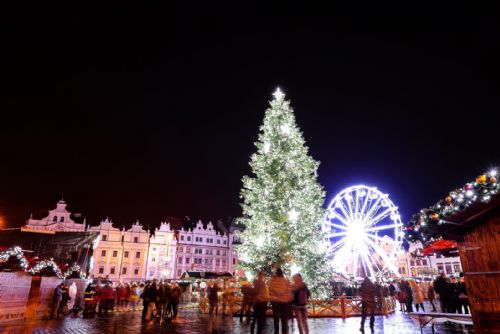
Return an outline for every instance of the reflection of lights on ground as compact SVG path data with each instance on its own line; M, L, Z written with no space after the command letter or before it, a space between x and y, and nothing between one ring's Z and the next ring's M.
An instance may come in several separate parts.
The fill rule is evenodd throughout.
M396 263L397 256L401 248L402 236L401 226L402 228L401 218L396 207L386 194L383 194L375 188L360 185L348 188L339 193L332 201L329 206L322 225L328 251L332 256L332 265L335 270L355 276L362 276L361 271L373 278L380 276L382 272L389 270L398 276L398 269ZM392 236L380 237L379 233Z

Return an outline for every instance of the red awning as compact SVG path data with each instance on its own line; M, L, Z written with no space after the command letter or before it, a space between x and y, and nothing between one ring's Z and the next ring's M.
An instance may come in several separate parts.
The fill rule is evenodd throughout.
M441 239L434 242L422 250L422 253L427 256L431 255L435 253L442 253L450 251L455 250L459 247L458 246L457 242L448 240Z

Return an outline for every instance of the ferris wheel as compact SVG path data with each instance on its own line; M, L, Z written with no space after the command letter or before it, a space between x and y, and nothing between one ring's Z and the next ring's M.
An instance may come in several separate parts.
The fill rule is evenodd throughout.
M376 279L391 273L398 275L397 257L400 250L403 236L401 218L397 208L387 195L380 192L377 188L357 185L345 189L335 196L326 211L322 224L322 230L324 234L325 246L331 258L331 264L334 270L355 277L367 276Z

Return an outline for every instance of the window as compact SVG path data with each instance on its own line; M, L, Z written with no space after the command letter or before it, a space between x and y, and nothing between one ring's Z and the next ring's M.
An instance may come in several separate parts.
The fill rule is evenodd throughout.
M104 257L106 256L106 250L102 250L101 252L101 256Z
M190 253L190 247L186 247L186 253Z
M415 266L415 261L413 260L411 260L410 263L411 266Z
M416 260L417 267L418 266L422 265L421 264L421 260Z
M138 275L139 273L139 267L137 264L134 268L134 275Z
M202 254L203 249L197 248L195 248L195 254Z
M225 251L223 251L223 256L227 256L227 252Z
M154 271L150 271L150 277L153 277L154 275ZM151 270L151 269L150 268L150 270ZM153 270L154 270L154 269L153 268Z
M423 259L425 260L422 260L422 265L427 266L427 260Z
M181 276L181 269L178 269L177 274L177 276Z
M215 261L216 265L216 266L220 266L220 259L216 259L216 263Z
M184 258L180 257L178 259L178 263L181 264L183 259Z
M444 268L443 265L439 265L437 266L438 270L439 273L443 273L444 272Z
M102 237L102 241L107 241L107 235L103 235Z
M127 267L123 267L122 270L122 275L126 275L127 271Z
M188 264L190 263L190 258L188 257L185 258L185 263Z
M121 241L123 244L124 240L124 235L122 235L121 237Z
M58 218L57 216L54 216L53 219L54 222L57 222Z
M207 255L212 255L212 250L211 249L207 249L206 252Z
M115 266L112 266L110 270L110 274L113 275L115 274Z
M155 257L153 257L152 260L152 262L155 262Z
M191 237L189 236L187 236L187 241L191 241Z
M226 239L225 241L224 239L223 244L226 245L227 243Z
M64 216L60 217L60 222L64 222L64 217L62 217Z
M445 265L447 275L448 274L449 274L453 273L451 263L446 263Z
M202 259L200 258L194 258L194 263L197 264L202 264Z
M220 250L217 250L216 253L216 255L220 256Z
M136 252L136 258L140 258L140 252Z
M153 251L156 251L156 248L153 248Z
M183 241L184 241L184 237L185 236L181 235L180 240Z
M127 258L129 257L129 251L125 251L124 253L124 257Z
M104 265L100 265L99 268L98 274L99 273L100 274L104 274Z
M207 258L204 260L206 266L207 265L211 265L212 263L212 259L207 259Z
M116 251L113 251L113 257L117 257L118 251L114 250Z
M222 266L226 266L226 259L222 259Z
M138 237L134 237L133 241L134 239L134 243L138 243Z
M437 258L442 258L442 255L441 254L437 254L436 257Z
M236 263L236 261L233 257L233 265L237 264Z
M218 239L217 242L217 244L220 244L220 239Z
M460 263L456 262L454 263L453 264L453 268L455 272L460 272L461 270L461 268Z

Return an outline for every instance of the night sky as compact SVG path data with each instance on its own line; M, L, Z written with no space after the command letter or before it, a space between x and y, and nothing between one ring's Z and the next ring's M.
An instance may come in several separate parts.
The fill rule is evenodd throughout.
M248 164L270 96L278 85L291 101L312 157L320 161L319 180L330 199L345 186L362 183L379 187L399 206L404 221L420 208L433 204L451 190L500 163L499 128L500 37L495 9L414 4L409 7L386 8L359 3L318 8L276 3L258 8L218 6L170 11L151 8L86 15L75 11L65 16L14 16L0 36L1 45L0 214L8 227L22 225L32 212L39 219L63 197L70 211L82 213L92 225L109 215L118 225L129 225L138 219L145 225L155 226L167 216L212 219L240 216L239 195L242 176L251 172Z

